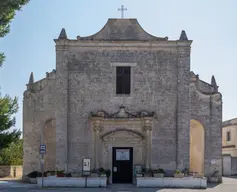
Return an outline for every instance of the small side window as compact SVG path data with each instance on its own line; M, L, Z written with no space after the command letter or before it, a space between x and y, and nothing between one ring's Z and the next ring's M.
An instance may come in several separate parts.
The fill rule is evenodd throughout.
M226 136L226 140L229 141L231 141L231 133L232 132L228 131Z

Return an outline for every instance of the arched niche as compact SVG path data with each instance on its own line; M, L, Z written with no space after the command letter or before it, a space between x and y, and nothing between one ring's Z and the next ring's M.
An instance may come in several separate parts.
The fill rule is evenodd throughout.
M120 129L112 132L108 132L102 135L101 136L101 153L102 151L100 162L101 160L101 166L111 169L112 167L112 148L115 147L132 147L133 149L133 163L136 164L144 164L145 162L145 138L142 133L130 130Z
M190 122L190 172L200 173L204 173L204 163L205 145L205 133L203 125L198 121L192 119Z
M102 140L107 140L107 139L116 135L118 136L119 135L127 135L131 137L137 138L141 140L142 139L144 139L144 137L143 133L139 132L139 131L127 129L119 128L118 129L111 131L106 132L101 135Z

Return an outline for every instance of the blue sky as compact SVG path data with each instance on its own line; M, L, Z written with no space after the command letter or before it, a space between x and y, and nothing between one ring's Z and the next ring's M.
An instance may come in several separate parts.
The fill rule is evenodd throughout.
M237 90L235 88L237 65L237 27L236 23L237 13L237 0L198 0L194 1L186 0L112 0L32 0L29 4L24 7L22 11L18 12L11 25L11 31L7 36L0 40L0 52L4 52L7 58L3 66L0 70L0 80L1 92L4 94L8 93L11 96L17 96L19 100L20 109L16 116L17 118L16 128L22 128L22 106L23 94L31 72L34 72L35 81L45 77L45 73L51 71L55 68L55 45L53 39L58 37L61 29L65 27L69 38L75 39L77 35L83 36L87 36L95 33L101 29L109 18L119 18L120 16L118 9L122 4L128 9L125 13L125 18L137 18L142 27L148 32L156 36L167 36L171 39L177 39L183 29L186 31L188 38L193 40L191 60L191 69L198 74L200 78L208 82L212 81L210 76L215 75L217 83L220 91L223 95L223 121L237 116L237 98L236 100Z

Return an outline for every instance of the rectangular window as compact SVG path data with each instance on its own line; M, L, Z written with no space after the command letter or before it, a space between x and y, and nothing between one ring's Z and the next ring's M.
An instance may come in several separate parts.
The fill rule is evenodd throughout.
M226 140L229 141L231 140L231 133L232 132L228 131L226 137L227 137Z
M131 87L131 67L116 67L116 94L130 94L131 90L130 91Z
M130 156L129 149L116 149L116 160L124 161L125 160L130 160Z

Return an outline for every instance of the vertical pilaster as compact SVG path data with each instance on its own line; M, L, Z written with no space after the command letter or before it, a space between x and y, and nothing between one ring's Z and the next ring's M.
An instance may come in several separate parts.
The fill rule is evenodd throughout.
M190 77L190 49L191 41L178 41L177 44L177 106L176 110L177 120L176 140L177 138L176 147L177 145L176 154L176 168L182 170L185 168L189 168L189 162L190 134L190 101L189 97Z
M151 167L151 138L152 124L150 119L146 118L144 120L144 129L146 137L146 145L145 149L146 147L145 161L145 165L146 169L152 168Z
M93 126L94 134L95 138L94 147L94 167L95 169L99 169L100 163L99 158L100 154L99 156L100 144L100 134L99 136L101 129L101 122L100 120L96 120Z
M55 103L56 129L56 168L61 170L65 170L67 173L68 167L68 40L66 39L62 39L60 40L55 40L56 44L56 91L55 96L57 102Z

